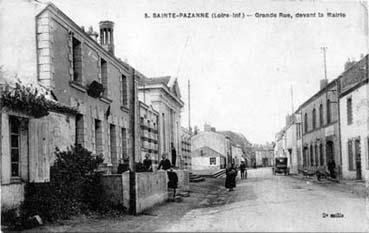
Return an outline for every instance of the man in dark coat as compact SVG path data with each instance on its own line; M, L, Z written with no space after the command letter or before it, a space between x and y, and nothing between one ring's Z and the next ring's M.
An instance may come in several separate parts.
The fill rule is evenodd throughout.
M330 159L327 165L328 167L328 169L330 173L331 178L334 178L332 179L336 178L335 173L335 169L336 165L334 160L332 159Z
M241 179L245 179L245 175L246 165L244 162L241 162L240 168L241 174Z
M233 191L233 188L236 187L236 181L237 171L233 163L232 163L231 167L227 168L226 170L226 174L225 187L230 190L228 191Z
M170 163L169 159L166 158L166 154L167 155L165 152L162 156L162 160L159 163L158 169L159 171L162 167L163 170L167 170L171 167L171 163Z
M178 186L178 177L176 173L174 172L172 168L171 167L169 171L167 171L168 179L169 179L168 184L168 188L174 189L173 190L173 198L175 198L176 194L176 190Z
M152 160L150 159L150 155L147 153L145 156L145 158L143 162L143 166L145 167L145 171L148 172L152 172Z
M176 167L176 161L177 155L176 150L173 143L171 143L171 149L172 159L172 163L173 167Z

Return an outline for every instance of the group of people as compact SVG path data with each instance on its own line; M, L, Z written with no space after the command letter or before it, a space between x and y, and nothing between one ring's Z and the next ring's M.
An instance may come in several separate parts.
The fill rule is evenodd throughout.
M162 156L162 160L160 161L157 169L160 170L162 169L163 170L167 171L168 179L168 188L174 189L173 190L173 199L176 195L176 190L178 186L178 177L174 170L173 171L174 163L174 161L172 166L171 161L167 158L167 154L165 152ZM143 165L146 172L151 172L153 171L152 166L152 161L149 154L147 154L146 153L145 158L143 161Z
M226 174L225 187L231 191L236 187L236 179L238 171L234 163L232 163L230 167L226 169ZM245 162L241 162L240 166L239 167L241 174L241 179L247 179L247 171Z

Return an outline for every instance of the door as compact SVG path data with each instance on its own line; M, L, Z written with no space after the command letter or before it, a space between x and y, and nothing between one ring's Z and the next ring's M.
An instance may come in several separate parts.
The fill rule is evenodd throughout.
M360 180L362 179L361 162L361 154L360 139L355 139L355 153L356 169L356 179Z

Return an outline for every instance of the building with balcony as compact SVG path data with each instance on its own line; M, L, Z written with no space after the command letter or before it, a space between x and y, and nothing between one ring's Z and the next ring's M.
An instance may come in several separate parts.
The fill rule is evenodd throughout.
M181 163L182 163L181 167L188 170L191 170L192 161L191 148L191 140L192 132L187 129L183 127L181 127Z

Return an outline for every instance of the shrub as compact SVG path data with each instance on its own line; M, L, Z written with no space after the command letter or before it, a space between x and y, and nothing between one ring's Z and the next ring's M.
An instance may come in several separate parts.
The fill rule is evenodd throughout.
M102 186L100 183L100 174L96 171L98 167L103 161L101 157L93 156L91 152L79 145L77 145L65 151L56 150L55 154L56 158L55 162L50 171L50 183L30 183L25 186L25 200L21 206L21 213L24 219L30 216L38 214L45 220L50 221L54 221L58 219L66 219L73 215L77 214L83 211L94 210L98 210L104 202L101 200Z

